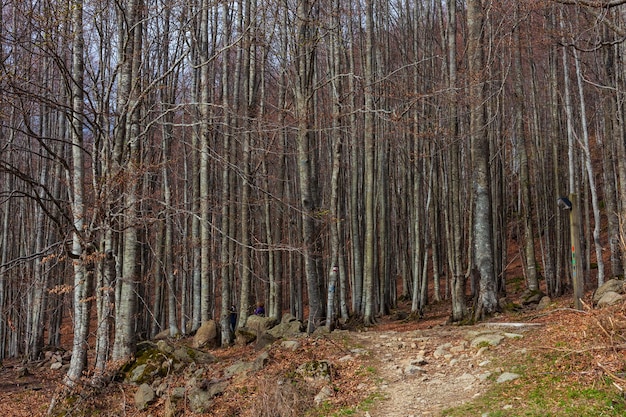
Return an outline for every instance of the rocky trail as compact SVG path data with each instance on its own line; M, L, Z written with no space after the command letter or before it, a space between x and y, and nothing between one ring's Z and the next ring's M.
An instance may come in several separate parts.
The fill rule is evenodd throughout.
M355 340L367 350L378 366L379 388L386 398L364 414L373 417L411 417L440 415L442 410L464 403L483 393L489 384L506 382L517 377L514 373L500 367L496 358L502 355L525 354L524 339L526 333L537 327L532 325L517 323L497 323L472 326L438 326L422 330L400 331L372 331L353 334Z
M562 300L544 311L530 310L523 314L503 314L483 323L470 326L448 325L445 311L430 311L427 318L419 320L391 316L382 318L376 326L307 334L298 332L300 324L290 319L268 330L265 336L277 329L285 330L285 334L271 338L263 337L226 348L209 348L195 347L198 337L144 342L151 352L143 361L138 357L122 379L115 379L101 389L92 389L87 385L64 402L70 415L149 417L213 416L220 417L278 416L283 417L352 415L358 417L408 417L445 416L444 410L469 402L485 393L495 384L521 384L514 368L520 359L548 350L561 353L564 357L593 350L594 356L577 357L576 372L568 372L576 379L587 378L592 382L603 375L609 375L620 387L624 384L622 347L600 350L608 341L620 339L626 327L626 305L616 306L611 310L575 311L568 307L569 300ZM17 361L6 361L0 369L0 414L15 417L44 416L54 395L58 393L68 362L68 352L47 352L44 360L27 364ZM524 406L515 396L498 404L512 416L516 407ZM322 375L315 372L321 364L327 364Z

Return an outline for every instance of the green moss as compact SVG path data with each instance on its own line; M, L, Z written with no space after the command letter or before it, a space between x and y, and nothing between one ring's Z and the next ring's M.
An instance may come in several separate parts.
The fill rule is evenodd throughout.
M151 382L156 376L166 376L168 368L161 365L167 360L171 358L162 352L155 346L148 344L142 344L138 350L135 359L126 363L120 368L119 379L129 379L133 372L139 367L145 365L145 367L140 378L135 381L138 384Z

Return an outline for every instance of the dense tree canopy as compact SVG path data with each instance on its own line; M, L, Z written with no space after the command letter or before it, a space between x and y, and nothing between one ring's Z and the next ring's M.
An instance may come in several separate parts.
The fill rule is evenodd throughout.
M131 356L138 337L194 332L205 320L219 321L224 345L231 341L230 308L236 305L241 328L258 301L274 319L288 311L308 323L308 331L356 316L369 326L403 299L410 300L417 319L429 303L450 298L452 321L479 319L497 311L510 283L554 296L571 290L571 247L578 247L584 284L590 289L610 276L622 276L626 255L621 229L626 218L625 65L623 58L626 12L625 2L569 1L239 0L5 1L1 2L0 29L0 357L24 355L37 360L45 346L73 340L74 354L66 382L71 385L88 370L98 382L110 360ZM557 198L572 195L579 235L570 234L570 217L557 206ZM524 276L511 275L508 265L521 259ZM89 341L95 341L95 364L86 364ZM73 335L62 335L61 324L73 320Z

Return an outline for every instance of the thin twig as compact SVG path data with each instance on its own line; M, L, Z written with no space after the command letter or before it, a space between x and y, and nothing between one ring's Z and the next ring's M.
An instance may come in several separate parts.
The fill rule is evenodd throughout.
M626 384L626 379L622 378L619 377L609 370L604 366L600 363L598 361L597 365L605 372L615 381L617 381L621 383L622 384ZM620 390L622 390L623 392L623 390L620 386Z

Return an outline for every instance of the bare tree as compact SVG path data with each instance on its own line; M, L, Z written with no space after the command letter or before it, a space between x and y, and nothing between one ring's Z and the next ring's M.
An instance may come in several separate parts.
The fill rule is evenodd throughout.
M483 77L484 63L482 39L483 39L484 9L481 0L469 0L467 6L468 42L468 51L470 124L472 168L472 178L474 197L474 204L473 235L475 264L480 278L480 287L475 312L475 319L494 313L498 307L498 301L496 295L496 279L494 271L494 265L492 243L491 193L489 163L489 143L485 127L484 90L484 82Z

